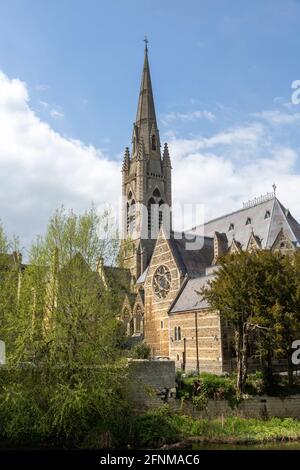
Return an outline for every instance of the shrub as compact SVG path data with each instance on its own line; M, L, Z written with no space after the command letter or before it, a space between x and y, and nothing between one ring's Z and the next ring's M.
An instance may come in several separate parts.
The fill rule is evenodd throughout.
M29 445L36 444L42 445L49 440L53 445L78 447L85 443L85 447L100 447L102 434L109 434L112 445L122 445L127 442L132 413L131 407L127 398L127 370L122 367L103 368L95 370L85 368L77 369L31 368L21 369L0 369L0 437L13 443Z
M202 394L198 396L193 396L192 398L192 402L195 408L199 410L199 411L205 409L205 408L207 405L208 400L206 396Z
M192 398L194 405L198 408L204 405L208 399L220 400L224 399L227 400L232 407L236 406L237 402L237 398L236 391L233 379L230 377L220 376L208 373L202 373L197 377L193 376L181 379L178 395L179 398L184 397L188 394L189 398Z
M159 447L164 444L178 441L180 439L182 432L180 428L180 419L178 422L175 418L167 404L157 409L149 411L136 417L133 427L134 431L132 438L135 445L140 448Z
M143 342L139 342L134 346L133 347L130 352L131 352L131 357L135 359L149 359L151 355L151 348L148 344Z

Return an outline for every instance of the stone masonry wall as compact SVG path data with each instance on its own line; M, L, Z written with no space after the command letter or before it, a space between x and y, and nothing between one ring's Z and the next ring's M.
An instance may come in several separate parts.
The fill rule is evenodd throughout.
M166 402L171 403L175 402L174 398L176 393L175 370L175 365L173 361L167 360L146 360L130 359L128 363L133 375L133 382L134 384L132 392L133 400L139 408L148 408L160 406Z
M177 369L184 369L186 372L197 371L197 351L199 360L199 368L200 372L209 372L219 374L223 372L222 367L221 333L220 328L220 319L218 314L210 310L202 310L204 311L188 312L171 314L169 318L170 332L170 357L175 363ZM181 340L175 340L175 327L180 327L181 331ZM184 362L184 349L186 353L185 365ZM198 338L198 349L197 346L197 336ZM197 326L197 334L196 331L196 324Z
M132 395L135 405L139 410L153 408L160 406L167 402L176 412L197 418L212 419L224 417L237 416L247 418L251 418L264 419L274 417L284 418L288 417L300 419L300 395L295 395L283 398L264 396L251 397L242 401L239 406L232 409L226 400L208 400L207 404L201 411L194 407L191 401L187 400L182 404L180 400L175 399L176 390L175 373L175 365L174 361L168 360L138 360L130 359L128 363L133 375L133 384Z
M284 418L289 417L297 419L300 419L300 395L296 395L284 398L264 396L252 397L242 401L238 407L233 409L229 406L228 402L224 400L209 400L206 407L200 411L195 408L191 402L186 401L183 405L180 411L183 414L189 415L194 417L210 419L233 416L238 416L246 418L257 418L264 419L274 417ZM181 408L177 400L176 403L172 405L178 410Z
M171 252L169 245L162 232L160 232L151 261L144 287L145 291L145 309L144 322L145 342L150 345L154 356L169 356L169 319L168 310L177 293L181 283L180 273ZM153 292L153 277L157 268L163 264L169 269L171 276L171 286L170 291L166 297L161 299L157 298Z

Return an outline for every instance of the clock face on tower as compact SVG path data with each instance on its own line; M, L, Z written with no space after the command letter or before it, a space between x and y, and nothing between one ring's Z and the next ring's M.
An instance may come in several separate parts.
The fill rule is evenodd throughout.
M162 299L164 299L168 294L170 290L171 282L171 275L169 270L166 266L162 265L157 268L154 274L153 281L153 289L155 294L157 298Z

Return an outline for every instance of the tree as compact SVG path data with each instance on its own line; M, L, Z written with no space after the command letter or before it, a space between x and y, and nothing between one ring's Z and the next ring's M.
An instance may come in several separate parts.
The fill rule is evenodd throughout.
M16 313L19 295L21 272L21 264L22 258L18 248L18 240L14 237L11 241L5 232L3 225L0 222L0 338L7 343L8 339L14 340L15 332L10 327L9 319L12 319Z
M3 254L7 254L10 248L10 243L4 229L2 222L0 220L0 253Z
M105 258L111 261L117 258L117 238L108 212L99 216L93 208L79 216L61 207L50 220L45 236L38 239L32 246L29 257L30 263L22 272L22 281L13 309L4 308L3 334L7 340L8 361L12 367L10 375L0 389L0 402L5 403L12 392L15 399L11 401L11 407L0 410L5 429L12 429L10 436L17 437L22 433L28 435L34 427L38 436L71 437L76 440L81 439L93 429L97 429L99 433L110 431L116 436L125 428L125 421L129 408L127 397L128 371L120 349L120 325L115 316L113 294L107 287L98 266L99 259Z
M294 340L299 338L300 334L300 252L296 250L293 254L282 256L281 262L280 271L277 275L280 279L276 296L269 310L274 331L273 335L274 339L274 351L277 355L285 357L287 361L289 385L293 385L293 375L292 352L293 354L292 344Z
M239 254L233 254L220 259L220 267L216 274L215 278L210 282L207 288L203 289L202 293L213 309L219 310L221 314L234 329L234 338L237 363L237 388L239 392L243 392L248 370L248 355L249 333L252 327L254 314L251 300L253 289L253 282L255 278L255 254L243 253Z
M201 293L215 310L219 310L221 316L223 316L234 329L235 345L237 360L237 388L239 392L243 391L247 377L248 367L248 353L250 336L256 347L262 361L268 363L266 367L270 369L272 352L281 352L287 358L290 381L292 380L291 367L291 343L299 331L300 321L299 313L300 309L299 298L300 263L298 252L293 259L278 252L264 251L244 252L238 254L228 255L220 259L220 265L215 277Z

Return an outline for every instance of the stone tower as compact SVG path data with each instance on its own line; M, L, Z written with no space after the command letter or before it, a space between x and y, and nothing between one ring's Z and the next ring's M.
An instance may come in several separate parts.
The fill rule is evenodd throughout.
M162 154L159 132L157 124L149 66L147 40L145 41L144 61L136 119L133 128L131 152L128 146L125 151L122 170L123 226L123 251L122 249L123 266L129 268L135 280L143 273L149 263L160 227L163 223L167 231L171 231L171 162L168 147L165 143Z

